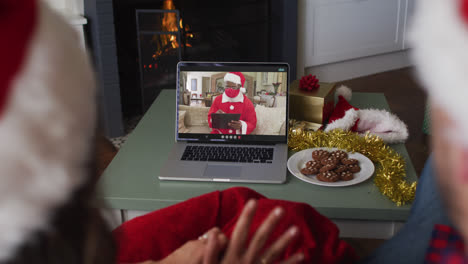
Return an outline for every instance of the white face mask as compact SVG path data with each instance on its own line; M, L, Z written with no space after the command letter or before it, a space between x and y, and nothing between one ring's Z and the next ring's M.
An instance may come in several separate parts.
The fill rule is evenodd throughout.
M241 93L245 94L246 93L246 89L243 87L241 87L240 90Z

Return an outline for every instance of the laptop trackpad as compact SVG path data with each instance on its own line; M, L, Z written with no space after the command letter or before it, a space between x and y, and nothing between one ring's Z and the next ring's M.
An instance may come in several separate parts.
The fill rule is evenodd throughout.
M241 173L242 166L221 165L207 165L204 174L205 177L218 178L225 178L227 179L240 177Z

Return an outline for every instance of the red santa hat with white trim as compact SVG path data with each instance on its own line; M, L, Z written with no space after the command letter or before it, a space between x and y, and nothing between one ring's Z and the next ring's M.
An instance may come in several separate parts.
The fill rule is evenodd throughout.
M468 105L466 101L468 93L468 0L421 0L416 3L415 13L410 25L409 36L409 41L411 48L411 55L416 67L416 71L420 80L430 96L438 105L442 107L455 122L456 129L462 131L452 135L456 138L457 134L464 135L468 134L468 122L466 118L468 111ZM468 143L468 137L464 136L459 142Z
M88 170L85 166L90 156L96 121L95 92L95 81L90 63L73 28L40 1L30 0L0 0L0 31L5 37L0 43L0 113L0 262L4 263L15 254L16 250L36 232L48 229L53 212L70 198L74 190L83 184L88 174Z
M229 81L232 82L236 84L240 84L241 86L241 88L245 88L244 86L245 82L245 78L243 74L240 72L228 72L224 77L224 81L227 82Z
M352 93L351 89L345 86L340 86L336 92L338 99L336 106L328 121L328 124L324 130L327 132L336 129L348 130L362 134L364 134L368 132L381 138L385 143L400 143L405 141L408 137L408 130L406 124L400 120L397 116L385 110L373 109L360 109L353 106L348 102L352 98Z

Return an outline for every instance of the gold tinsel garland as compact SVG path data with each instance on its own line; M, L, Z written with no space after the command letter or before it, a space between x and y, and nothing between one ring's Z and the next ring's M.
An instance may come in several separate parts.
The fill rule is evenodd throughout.
M382 141L379 137L369 134L362 136L352 132L337 129L330 132L316 131L304 131L301 129L290 129L288 145L291 150L298 151L310 148L323 147L344 149L350 152L358 152L366 156L376 164L376 175L373 181L382 194L386 196L398 205L399 207L413 200L415 196L416 186L416 182L410 183L406 181L405 162L402 156L397 153Z

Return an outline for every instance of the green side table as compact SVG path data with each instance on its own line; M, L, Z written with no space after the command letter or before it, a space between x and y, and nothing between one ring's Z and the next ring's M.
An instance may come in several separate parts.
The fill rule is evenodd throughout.
M287 172L287 180L285 184L267 184L206 182L160 181L157 176L174 144L175 118L175 105L176 97L175 90L163 90L114 158L101 177L100 182L101 195L115 216L121 220L125 221L148 212L178 203L199 195L217 190L221 190L236 186L242 186L250 188L270 198L287 200L308 203L337 224L343 237L381 238L386 239L391 237L395 233L410 214L411 205L397 206L386 197L381 194L373 182L373 178L359 184L342 188L332 188L305 183ZM350 103L359 108L376 108L390 110L384 94L372 93L361 93L355 92ZM405 158L407 178L411 182L417 180L417 176L408 153L404 144L395 144L390 146Z

